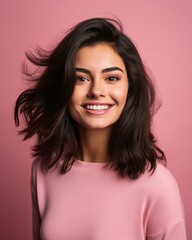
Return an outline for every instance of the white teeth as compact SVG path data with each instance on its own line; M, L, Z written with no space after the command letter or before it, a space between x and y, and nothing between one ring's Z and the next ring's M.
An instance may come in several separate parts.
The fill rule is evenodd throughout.
M86 105L85 107L86 109L97 110L102 110L109 109L109 105Z

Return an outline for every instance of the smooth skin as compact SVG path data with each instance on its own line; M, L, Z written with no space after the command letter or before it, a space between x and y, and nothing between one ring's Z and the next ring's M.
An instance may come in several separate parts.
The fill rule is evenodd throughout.
M128 78L125 66L119 54L109 45L105 43L100 43L95 45L81 48L77 53L75 61L76 75L76 82L72 96L69 105L69 112L72 117L78 124L81 147L79 155L80 160L91 162L104 162L109 161L107 150L108 143L113 124L118 120L122 112L126 102L128 91Z

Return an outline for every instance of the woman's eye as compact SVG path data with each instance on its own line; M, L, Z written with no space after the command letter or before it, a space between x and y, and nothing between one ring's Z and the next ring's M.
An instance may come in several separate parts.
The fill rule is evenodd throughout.
M76 79L76 81L81 82L89 81L88 80L88 78L81 76L77 76Z
M112 81L118 81L119 79L119 77L111 76L107 78L107 80Z

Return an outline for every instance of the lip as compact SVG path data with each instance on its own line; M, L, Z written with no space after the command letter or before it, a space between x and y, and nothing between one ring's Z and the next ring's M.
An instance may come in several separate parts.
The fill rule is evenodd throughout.
M89 102L81 105L84 110L88 113L92 115L101 115L105 114L110 111L110 109L116 104L110 103L105 103L93 102Z

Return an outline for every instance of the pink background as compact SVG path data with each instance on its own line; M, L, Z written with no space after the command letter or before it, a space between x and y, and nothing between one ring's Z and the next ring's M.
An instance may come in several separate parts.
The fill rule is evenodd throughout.
M1 54L0 63L0 157L1 164L0 171L0 239L4 240L19 239L31 239L31 203L29 186L31 161L30 148L32 142L23 143L20 137L16 135L13 119L13 109L15 100L21 90L27 87L21 78L20 69L21 63L24 59L24 51L37 45L47 48L62 36L69 27L86 18L98 16L110 16L114 14L122 20L126 32L135 42L147 67L152 71L158 90L159 97L163 101L163 105L155 117L154 122L154 129L158 137L159 144L165 151L168 161L168 167L177 180L185 204L188 236L192 236L192 210L191 203L192 187L191 159L192 141L192 114L191 110L192 96L192 66L191 62L192 50L192 1L188 0L161 1L151 0L120 0L116 1L104 0L91 1L85 0L78 1L60 0L32 0L0 0L0 22L1 26L0 49Z

